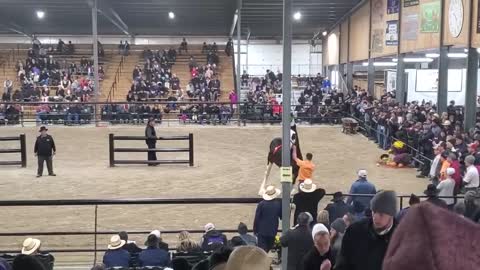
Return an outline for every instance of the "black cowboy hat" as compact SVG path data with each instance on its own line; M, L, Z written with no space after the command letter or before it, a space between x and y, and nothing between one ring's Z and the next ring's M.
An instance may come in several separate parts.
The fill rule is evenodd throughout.
M334 202L338 201L343 200L343 193L340 191L336 192L333 195L333 199L330 201Z
M49 131L48 130L45 126L41 126L39 132L45 131Z
M434 184L429 184L427 187L427 188L424 192L425 195L430 196L436 196L439 192Z

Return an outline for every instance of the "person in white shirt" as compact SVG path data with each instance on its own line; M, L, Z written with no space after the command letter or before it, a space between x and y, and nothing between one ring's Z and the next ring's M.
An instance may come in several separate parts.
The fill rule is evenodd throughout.
M475 158L474 156L470 155L466 157L465 158L465 164L467 168L466 171L463 181L465 186L465 191L471 191L469 190L477 191L477 190L479 186L479 174L478 169L474 166Z
M443 196L454 196L455 181L452 177L455 173L455 169L453 168L447 168L446 172L447 176L447 178L439 183L437 187L438 192L439 191L438 195L440 198L442 200L448 205L449 209L453 209L454 203L454 198L441 198Z

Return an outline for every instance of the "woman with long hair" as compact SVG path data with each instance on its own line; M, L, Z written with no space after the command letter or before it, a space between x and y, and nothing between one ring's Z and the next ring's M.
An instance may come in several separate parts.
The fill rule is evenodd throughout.
M177 247L177 252L184 252L188 253L195 252L199 252L200 248L199 244L192 239L188 231L181 231L178 236L179 243Z

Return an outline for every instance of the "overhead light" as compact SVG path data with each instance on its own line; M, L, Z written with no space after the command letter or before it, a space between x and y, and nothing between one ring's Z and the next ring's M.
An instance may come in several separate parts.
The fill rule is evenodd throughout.
M45 16L45 12L41 10L37 10L39 11L36 11L37 18L39 19L43 19Z
M327 31L323 31L322 34L324 36L326 36L327 35Z
M374 61L373 66L382 67L388 67L395 66L398 64L394 62L375 62ZM368 62L362 62L362 66L367 66L369 65Z
M175 15L171 10L168 14L168 15L170 19L174 19L175 17Z
M363 61L362 66L368 66L368 62L364 62Z
M477 52L480 53L480 48L477 48Z
M420 58L404 58L403 61L409 63L428 63L433 62L433 59L431 58L424 58L418 57Z
M464 50L465 53L468 53L468 49L466 47Z
M293 18L298 21L299 20L300 20L302 16L300 12L298 11L294 13Z
M437 53L428 53L424 55L426 56L424 57L433 58L437 58L441 55Z
M465 53L449 53L446 55L450 58L467 58L468 55Z

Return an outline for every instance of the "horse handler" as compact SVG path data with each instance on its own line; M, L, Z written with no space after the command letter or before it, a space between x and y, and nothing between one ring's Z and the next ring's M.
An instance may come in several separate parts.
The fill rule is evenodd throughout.
M155 119L151 117L148 121L145 131L146 143L148 147L148 149L155 149L156 147L156 142L157 140L155 128ZM149 151L148 154L148 160L151 161L155 161L157 160L156 153L155 151ZM156 166L159 164L148 164L148 166Z
M37 137L34 148L34 152L38 159L38 163L37 178L43 176L43 165L46 161L49 176L56 176L53 171L53 157L56 153L56 149L53 137L47 134L48 129L44 126L42 126L39 131L41 135Z
M292 146L293 152L292 150L292 155L293 159L299 167L299 172L296 181L298 181L300 185L301 184L307 179L312 179L313 173L315 169L315 164L312 162L313 156L311 153L307 153L306 156L306 160L302 160L298 158L297 157L296 145L295 144ZM294 180L293 185L295 185L295 181Z

